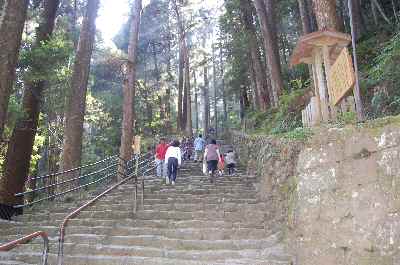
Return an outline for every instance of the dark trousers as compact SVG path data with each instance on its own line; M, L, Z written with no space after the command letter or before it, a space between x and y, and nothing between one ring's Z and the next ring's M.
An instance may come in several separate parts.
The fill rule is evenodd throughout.
M212 174L217 170L218 162L218 160L211 160L207 161L207 166L209 173L211 170Z
M234 173L235 169L235 164L228 164L227 166L228 170L228 174L230 175Z
M168 176L170 180L171 181L175 181L177 176L178 164L178 159L176 158L170 157L168 160Z

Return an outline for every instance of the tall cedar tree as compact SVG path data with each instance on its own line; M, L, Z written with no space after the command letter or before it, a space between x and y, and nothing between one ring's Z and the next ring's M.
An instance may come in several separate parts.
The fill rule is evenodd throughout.
M193 135L192 124L192 120L191 99L191 94L190 73L190 63L189 50L187 46L187 42L186 41L185 50L185 82L186 102L186 113L185 130L185 134L189 137Z
M277 107L279 97L282 92L283 88L283 79L281 71L281 67L279 53L278 41L276 27L277 23L275 13L276 13L275 6L275 0L255 0L255 4L257 12L259 17L264 43L265 53L269 74L270 74L272 91L272 103Z
M213 80L214 98L214 121L215 137L217 137L218 133L218 112L217 101L218 103L217 96L217 79L216 81L217 75L216 64L216 60L215 55L216 57L215 50L215 45L216 44L212 43L212 56L213 74Z
M179 57L178 80L178 106L177 129L179 131L185 129L187 110L187 100L186 87L184 91L184 81L185 75L184 71L186 58L185 53L186 46L185 35L185 30L182 17L176 0L173 0L172 3L175 14L177 18L179 38Z
M83 126L86 104L86 96L88 81L90 70L90 62L94 44L96 29L95 23L100 0L87 0L86 12L82 24L74 65L72 77L70 94L66 106L65 117L64 140L63 142L62 169L66 170L79 167L81 163Z
M7 0L1 3L0 10L1 10L0 17L0 96L0 140L2 137L6 120L10 95L11 93L15 77L15 72L22 36L29 0L21 0L17 1L13 0Z
M311 15L312 17L311 9L307 0L298 0L298 4L299 8L301 22L302 26L302 30L303 34L307 34L312 32L313 31L312 26Z
M40 110L40 103L45 85L45 80L30 80L25 83L25 88L22 106L24 114L17 122L14 129L8 146L5 164L4 176L1 180L0 185L0 203L14 205L22 202L22 197L15 198L14 194L23 191L25 183L29 170L34 141L38 126L38 122ZM33 49L39 48L49 40L54 28L55 20L60 1L58 0L43 0L43 11L40 23L37 29L37 33ZM31 68L31 72L41 72L40 64L33 64Z
M128 60L126 72L126 77L124 82L123 91L123 111L122 130L120 152L120 157L126 161L130 159L132 155L132 151L131 147L133 136L134 125L133 122L135 118L134 115L134 100L136 88L136 69L138 49L139 29L141 14L142 4L142 0L135 0L133 5L130 32L128 52Z
M209 126L210 114L210 109L209 90L208 67L208 61L206 55L204 55L203 78L204 76L203 96L203 121L203 125L204 135L208 135ZM203 42L204 48L206 42L204 38Z
M268 85L267 79L266 72L263 65L261 61L261 57L259 49L256 30L253 18L253 8L250 0L240 0L240 9L242 14L242 18L250 51L251 58L251 62L254 70L255 86L255 92L256 98L254 99L256 103L257 107L259 107L261 111L266 111L270 104L270 99L272 94Z

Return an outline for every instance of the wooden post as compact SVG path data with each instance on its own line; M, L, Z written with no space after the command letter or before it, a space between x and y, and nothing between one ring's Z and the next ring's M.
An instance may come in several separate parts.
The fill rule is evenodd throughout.
M318 82L318 84L320 100L322 119L322 121L328 121L329 119L329 112L327 94L327 87L325 82L323 68L322 64L322 60L321 49L317 48L316 48L313 55L314 61L315 70Z
M321 103L320 98L318 85L318 81L316 71L314 64L311 65L312 70L314 87L316 103L316 113L317 117L316 118L316 122L317 124L321 122L321 116L322 118L321 109Z

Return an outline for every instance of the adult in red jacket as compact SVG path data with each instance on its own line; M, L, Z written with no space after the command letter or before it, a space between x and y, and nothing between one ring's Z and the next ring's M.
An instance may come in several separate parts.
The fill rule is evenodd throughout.
M161 138L159 143L156 148L155 153L155 160L157 167L157 176L160 177L164 177L164 179L167 175L167 168L164 162L166 152L169 146L166 142L164 138Z

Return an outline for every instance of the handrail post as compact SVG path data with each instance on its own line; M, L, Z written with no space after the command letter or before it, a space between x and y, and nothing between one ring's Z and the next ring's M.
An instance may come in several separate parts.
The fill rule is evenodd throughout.
M48 259L49 245L49 241L48 237L43 237L43 248L42 259L42 263L43 265L47 265Z
M145 172L143 172L142 177L142 184L141 182L142 186L142 190L141 201L142 209L144 209L144 194L145 190L144 185Z

